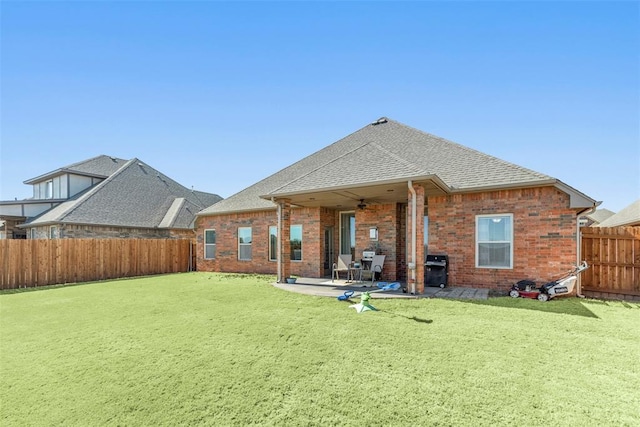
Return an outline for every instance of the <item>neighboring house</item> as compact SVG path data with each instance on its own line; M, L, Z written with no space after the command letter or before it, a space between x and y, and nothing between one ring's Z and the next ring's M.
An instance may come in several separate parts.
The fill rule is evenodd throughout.
M601 227L607 227L630 226L640 226L640 198L630 205L626 207L619 212L603 221L597 226Z
M449 283L459 286L478 286L505 289L520 279L548 280L569 269L578 261L578 217L597 206L595 200L552 177L532 171L388 119L382 118L226 199L199 212L197 216L198 269L206 271L274 273L282 283L289 274L310 277L329 277L338 254L351 254L354 260L360 260L363 250L372 249L385 255L383 279L407 281L409 292L423 293L425 253L449 255Z
M615 213L609 210L604 208L599 208L595 212L581 216L579 220L580 222L580 226L585 226L589 227L593 226L597 226L608 218L615 214Z
M13 238L144 238L193 237L194 219L198 211L222 199L219 195L189 190L138 159L126 160L102 155L43 174L23 182L33 187L33 197L27 200L0 201L0 218L14 230Z

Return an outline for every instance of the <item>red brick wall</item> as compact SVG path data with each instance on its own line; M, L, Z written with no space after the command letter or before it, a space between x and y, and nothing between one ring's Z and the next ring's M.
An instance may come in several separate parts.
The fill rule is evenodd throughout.
M320 238L320 248L319 246L321 264L318 267L321 274L317 277L327 276L331 274L331 270L332 264L336 261L339 250L339 232L338 228L339 220L339 215L335 210L322 208L320 211L320 222L321 224L319 228ZM324 229L327 227L333 227L333 241L329 243L333 246L333 259L324 260ZM326 262L327 271L325 275L325 263Z
M497 191L493 192L434 197L428 197L429 231L429 253L443 253L449 255L449 285L507 289L513 283L526 278L542 282L548 281L571 269L576 262L576 212L569 208L569 196L552 187ZM475 268L475 215L513 213L514 231L514 251L513 269Z
M268 260L268 227L277 225L277 211L262 211L203 217L197 219L197 266L200 271L210 271L277 274L277 262ZM323 208L299 208L291 210L290 225L303 225L303 250L302 261L290 261L290 274L307 277L325 277L324 264L324 227L334 227L334 237L333 246L335 259L339 251L339 218L340 212ZM398 259L398 241L405 239L398 237L398 226L405 221L397 216L406 212L394 204L387 205L370 205L366 209L356 211L356 242L357 258L374 243L369 239L369 227L378 227L379 237L377 245L381 254L386 254L383 279L388 280L397 280L397 265L404 265L404 259ZM238 261L237 256L237 227L252 227L252 261ZM216 229L216 260L204 260L204 229ZM330 260L331 265L336 260Z
M277 262L268 260L269 256L269 226L277 226L277 212L273 211L266 211L250 212L201 217L197 218L197 266L200 271L277 274ZM320 220L322 210L317 208L291 209L290 225L302 225L303 238L302 249L302 261L291 261L289 274L293 275L311 277L322 277L322 256L324 228ZM242 261L238 259L238 248L237 231L238 227L252 227L252 260ZM216 260L204 260L204 229L216 229ZM325 218L328 213L324 212Z
M383 205L369 205L364 209L356 209L356 260L359 260L364 250L370 249L376 249L379 254L385 255L385 259L382 276L383 280L397 280L398 252L397 244L398 236L398 210L396 204L387 204ZM370 238L369 232L371 227L377 227L378 231L378 240L373 242Z
M545 282L555 278L571 268L576 263L576 212L569 207L569 196L552 187L501 191L426 198L429 220L429 241L428 252L433 254L442 253L449 255L449 285L456 286L483 287L506 289L519 280L528 279ZM277 225L277 214L273 211L239 213L197 218L197 264L200 271L214 271L276 274L277 265L275 261L268 261L268 227ZM377 245L381 253L386 255L383 280L406 280L407 238L407 204L389 204L385 205L370 205L362 210L356 210L356 259L373 244L369 237L369 228L378 227L379 238ZM297 208L291 210L291 225L303 224L303 260L290 262L290 273L297 276L324 277L324 227L334 226L334 259L339 252L339 211L321 208ZM475 268L475 250L476 215L513 213L514 225L514 269ZM251 226L253 234L252 261L237 261L237 227ZM217 260L203 260L203 233L205 228L215 228L217 235Z
M322 277L322 252L323 228L320 221L320 208L300 208L291 210L291 225L302 225L303 242L302 245L302 261L291 261L291 274L294 275L308 277Z
M197 217L196 223L197 235L197 262L198 270L207 271L276 274L277 262L268 260L269 226L277 226L277 217L276 210L271 211L249 212L203 217ZM238 261L238 244L237 233L238 227L252 227L252 261ZM216 229L216 260L204 260L204 229Z

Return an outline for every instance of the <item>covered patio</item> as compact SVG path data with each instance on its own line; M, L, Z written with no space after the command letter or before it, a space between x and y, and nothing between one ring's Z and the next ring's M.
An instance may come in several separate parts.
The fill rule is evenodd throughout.
M297 279L296 283L292 284L275 282L274 286L286 291L309 295L336 298L348 291L353 291L357 293L377 290L378 286L373 286L368 282L348 282L345 280L333 280L326 278L310 278L302 277ZM425 287L424 292L420 294L413 294L403 291L406 287L406 283L401 282L401 288L396 291L390 291L374 293L370 294L372 298L380 299L403 298L407 299L430 298L476 299L487 299L489 293L488 289L480 289L461 287L447 287L443 288L435 287Z
M337 261L338 255L351 253L354 263L361 261L362 253L373 249L374 253L386 255L384 280L405 282L404 287L408 294L420 295L424 292L425 223L426 197L446 194L444 186L438 177L431 175L389 180L369 185L349 185L296 192L287 192L283 188L262 197L276 203L277 209L278 246L276 251L278 282L283 283L290 274L295 274L290 244L292 237L289 233L296 220L292 220L292 208L317 209L328 214L320 217L319 226L325 230L332 229L331 234L322 236L326 246L317 250L325 271L318 271L318 278L331 273L330 266ZM351 232L353 241L350 246L346 241ZM351 217L352 223L346 225L347 217ZM347 231L350 225L353 229Z

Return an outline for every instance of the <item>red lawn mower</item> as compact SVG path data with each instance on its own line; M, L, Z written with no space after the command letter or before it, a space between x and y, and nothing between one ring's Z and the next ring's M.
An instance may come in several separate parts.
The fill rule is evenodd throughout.
M544 302L556 296L570 294L573 290L579 273L589 268L588 263L584 261L579 265L559 279L549 282L538 288L535 282L531 280L522 280L513 285L510 291L509 295L514 298L522 297L525 298L537 299Z

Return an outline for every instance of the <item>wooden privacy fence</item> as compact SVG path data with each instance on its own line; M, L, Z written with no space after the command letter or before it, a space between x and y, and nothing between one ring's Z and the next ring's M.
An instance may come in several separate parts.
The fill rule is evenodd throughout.
M0 240L0 289L9 289L57 284L93 281L117 278L190 271L194 270L192 241L187 239L49 239L19 240Z
M592 267L581 273L582 290L586 295L607 298L637 299L640 295L640 227L586 227L581 229L582 247L582 257Z

